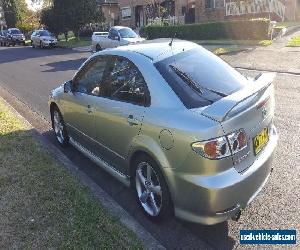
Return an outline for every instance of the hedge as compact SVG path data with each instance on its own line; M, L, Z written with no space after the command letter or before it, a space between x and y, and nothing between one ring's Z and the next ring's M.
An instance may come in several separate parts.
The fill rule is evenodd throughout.
M147 26L141 29L140 34L148 39L165 38L173 37L176 32L176 38L188 40L210 40L225 39L248 40L263 40L268 38L268 34L270 23L269 19L253 19L251 20L240 20L219 22L203 23L192 24L172 26Z

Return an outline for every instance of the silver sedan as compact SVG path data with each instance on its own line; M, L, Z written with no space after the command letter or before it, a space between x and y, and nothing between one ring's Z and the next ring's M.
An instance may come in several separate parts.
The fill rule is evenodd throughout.
M275 103L274 97L273 74L263 74L253 79L247 79L219 58L200 46L190 42L175 40L159 40L103 51L92 55L81 67L72 80L68 81L51 92L49 102L53 128L58 141L63 146L72 145L126 185L131 186L135 189L138 204L149 218L155 220L165 219L173 214L184 220L205 224L215 224L231 218L237 220L242 210L255 198L266 182L272 170L271 162L277 143L277 133L273 123Z

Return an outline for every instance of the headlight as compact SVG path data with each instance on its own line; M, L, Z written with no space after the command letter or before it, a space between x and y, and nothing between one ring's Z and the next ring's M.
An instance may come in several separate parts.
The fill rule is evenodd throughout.
M231 155L233 155L247 147L247 137L245 131L241 129L225 136L224 136L209 140L206 141L196 142L192 144L192 148L195 152L204 157L210 159L219 159L227 157Z

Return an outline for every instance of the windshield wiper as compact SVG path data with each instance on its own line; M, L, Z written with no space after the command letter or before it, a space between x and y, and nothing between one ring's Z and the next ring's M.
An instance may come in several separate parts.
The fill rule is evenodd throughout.
M179 77L187 83L190 87L201 95L203 94L203 92L197 85L188 75L177 68L175 66L171 65L170 66Z
M185 73L180 70L174 66L172 65L169 66L175 71L175 73L191 86L192 88L198 92L198 93L203 94L203 92L200 88L205 89L218 95L222 97L226 97L227 95L221 92L214 90L211 89L206 87L201 86L201 88L197 86L199 85L194 81Z

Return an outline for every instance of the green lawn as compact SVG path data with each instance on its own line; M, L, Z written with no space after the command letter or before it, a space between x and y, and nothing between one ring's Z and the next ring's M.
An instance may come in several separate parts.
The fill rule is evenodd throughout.
M5 249L13 248L19 249L107 249L142 248L141 244L134 234L126 228L101 205L87 188L81 185L78 179L67 170L35 141L29 128L24 124L5 106L4 102L0 98L0 195L1 199L0 206L0 248Z
M58 40L58 45L59 47L70 48L82 47L86 46L90 46L91 44L91 38L80 38L78 41L78 39L74 37L70 37L67 42L66 42L64 38L60 40Z
M300 47L300 35L299 35L295 37L294 37L288 41L287 45L285 46L290 47Z
M195 40L191 41L202 45L238 45L255 46L267 46L271 44L272 44L272 40L225 40L219 39L221 40Z

